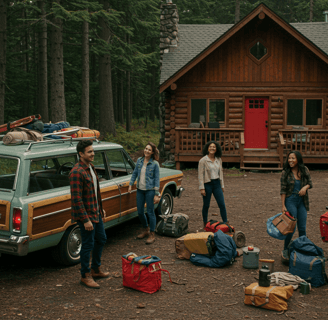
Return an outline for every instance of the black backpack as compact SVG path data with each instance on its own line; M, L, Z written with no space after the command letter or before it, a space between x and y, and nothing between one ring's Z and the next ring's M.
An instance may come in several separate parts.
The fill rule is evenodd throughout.
M177 214L163 215L159 215L160 221L157 223L155 232L159 234L160 235L162 235L174 237L180 237L188 233L188 228L189 216L185 214L179 213L175 213Z

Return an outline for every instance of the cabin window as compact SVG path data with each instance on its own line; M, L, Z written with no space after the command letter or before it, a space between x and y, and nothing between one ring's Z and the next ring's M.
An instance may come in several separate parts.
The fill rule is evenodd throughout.
M287 125L298 126L315 126L322 125L322 99L288 99L287 106Z
M206 127L213 128L219 128L220 126L225 124L225 99L191 99L191 124L199 124L201 121Z
M206 99L192 99L191 102L191 123L197 123L201 122L205 123L206 115Z
M261 60L267 53L267 48L259 41L258 41L250 48L250 52L257 60Z

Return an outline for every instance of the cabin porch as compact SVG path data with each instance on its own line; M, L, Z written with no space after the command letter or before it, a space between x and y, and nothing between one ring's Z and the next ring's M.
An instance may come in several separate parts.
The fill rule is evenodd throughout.
M320 129L314 130L296 129L283 129L279 130L276 138L277 142L277 149L244 149L245 144L244 129L228 128L217 129L201 128L175 128L175 154L176 168L179 169L181 162L197 162L201 159L203 148L208 141L214 140L220 143L222 150L222 162L239 163L241 169L248 170L264 170L277 171L282 170L287 153L291 150L297 150L301 152L305 163L327 163L328 157L328 130Z

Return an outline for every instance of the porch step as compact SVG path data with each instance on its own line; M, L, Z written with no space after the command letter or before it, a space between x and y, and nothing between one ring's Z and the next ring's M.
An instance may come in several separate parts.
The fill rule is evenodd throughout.
M271 161L270 160L266 161L252 161L244 160L243 163L246 164L276 164L280 165L280 161L273 161L275 160Z
M275 167L243 167L245 166L239 168L242 170L252 170L269 171L282 171L283 168Z

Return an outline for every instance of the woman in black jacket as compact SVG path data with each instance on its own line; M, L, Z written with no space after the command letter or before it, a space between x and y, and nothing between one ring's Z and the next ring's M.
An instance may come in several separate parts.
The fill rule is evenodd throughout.
M280 190L282 205L282 213L288 211L293 217L297 219L297 225L299 236L306 235L306 228L307 212L309 209L309 199L307 190L313 187L311 177L308 168L304 166L304 165L301 153L297 151L291 151L288 155L282 171L281 182L281 192ZM284 249L282 252L282 258L285 263L289 260L288 251L288 246L295 231L287 235L284 245Z

